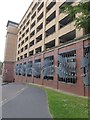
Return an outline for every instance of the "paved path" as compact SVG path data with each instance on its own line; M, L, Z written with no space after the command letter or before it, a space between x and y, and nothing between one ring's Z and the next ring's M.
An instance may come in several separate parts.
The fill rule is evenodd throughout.
M27 86L23 84L15 83L9 83L7 84L3 84L2 87L2 100L3 102L9 100L7 99L11 99L15 97L18 93L23 91Z
M6 98L6 100L2 107L2 114L3 118L51 118L50 114L48 110L47 99L45 92L42 88L37 87L30 85L25 85L19 84L11 83L9 84L4 86L3 89L3 100L5 100ZM6 89L7 91L5 94Z

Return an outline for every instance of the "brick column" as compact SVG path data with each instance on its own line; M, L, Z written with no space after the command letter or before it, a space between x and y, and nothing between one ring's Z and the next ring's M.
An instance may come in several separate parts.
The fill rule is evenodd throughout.
M3 74L2 72L3 77L3 81L6 82L14 82L14 78L15 80L14 75L14 62L11 62L5 61L3 65Z
M43 82L42 71L42 66L44 59L44 53L41 53L41 74L42 86L44 83Z
M82 75L81 66L81 60L83 57L83 41L79 41L81 42L76 43L76 54L77 68L77 72L76 70L77 74L77 93L81 95L84 95L84 91L85 93L84 88L83 79L81 75Z
M54 79L56 88L58 89L58 78L56 72L56 68L58 64L58 49L55 49L54 54L54 70L55 68L54 75Z

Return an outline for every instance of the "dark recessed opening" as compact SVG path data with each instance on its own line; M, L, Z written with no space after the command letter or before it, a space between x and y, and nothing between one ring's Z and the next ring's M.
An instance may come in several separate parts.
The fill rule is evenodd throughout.
M42 47L41 46L37 48L36 47L35 52L36 54L41 52L42 51Z
M42 40L42 34L36 38L36 43L37 43Z
M34 54L34 50L33 50L29 52L29 56L32 56Z
M46 20L46 24L47 24L53 20L56 16L56 11L54 11Z
M59 22L59 29L65 26L74 20L72 19L74 18L69 17L71 16L69 15L67 16L61 20ZM74 17L75 17L75 16L74 15Z
M46 8L47 12L46 10L47 13L56 3L56 1L55 0L49 4Z
M76 31L74 31L76 30L72 31L60 37L59 36L59 41L60 43L64 43L75 39L76 35Z
M46 36L47 37L55 32L55 25L50 28L45 32Z
M50 48L56 47L55 46L55 40L54 40L52 41L51 41L46 44L45 45L46 50Z

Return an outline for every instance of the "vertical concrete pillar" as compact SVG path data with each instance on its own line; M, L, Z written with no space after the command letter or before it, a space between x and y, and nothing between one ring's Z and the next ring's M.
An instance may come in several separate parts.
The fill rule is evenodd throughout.
M56 17L55 21L56 25L56 34L55 38L56 38L55 42L55 46L58 46L59 45L58 34L59 25L58 21L59 15L59 4L56 4Z
M42 39L43 39L42 51L46 50L45 49L45 38L46 34L45 36L46 24L46 9L44 9L44 13L43 22L43 35L42 33L43 37ZM44 3L44 8L46 8L46 0Z

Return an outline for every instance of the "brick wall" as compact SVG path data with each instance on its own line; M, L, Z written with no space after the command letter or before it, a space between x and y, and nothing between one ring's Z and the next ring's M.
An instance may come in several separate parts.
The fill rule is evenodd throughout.
M42 73L40 78L31 77L27 77L15 76L15 80L21 82L27 82L34 83L47 86L58 89L64 91L71 93L77 94L83 96L88 96L89 94L89 87L84 87L84 85L82 75L81 64L81 60L83 57L83 51L84 46L88 45L89 41L85 40L87 41L81 41L74 43L70 45L64 46L66 47L59 47L52 49L54 50L44 52L38 55L32 56L34 57L30 59L30 57L28 60L28 58L22 61L22 63L29 60L31 61L32 60L34 64L34 60L37 59L41 59L41 66L44 59L44 57L50 56L53 55L54 57L54 68L56 68L56 67L58 63L58 54L67 51L65 52L69 51L76 50L76 59L77 65L76 63L77 70L76 68L77 82L75 84L71 83L66 83L58 81L58 78L56 73L56 69L55 69L54 74L54 79L52 80L48 80L44 79L43 81L42 75ZM19 62L20 64L20 61Z
M14 74L14 62L4 62L3 65L3 73L2 74L4 83L5 82L11 82L15 81Z

